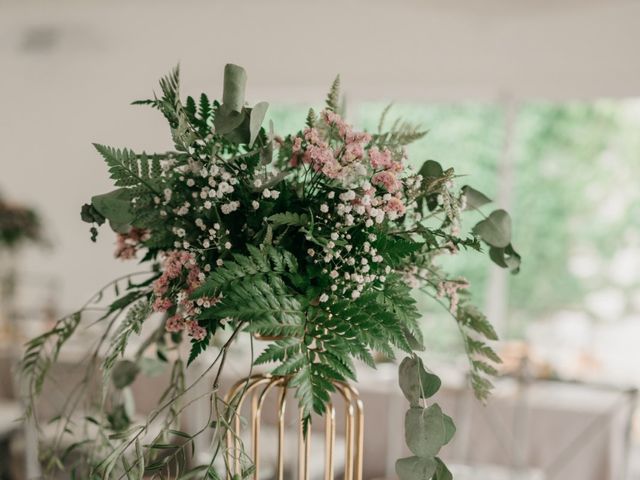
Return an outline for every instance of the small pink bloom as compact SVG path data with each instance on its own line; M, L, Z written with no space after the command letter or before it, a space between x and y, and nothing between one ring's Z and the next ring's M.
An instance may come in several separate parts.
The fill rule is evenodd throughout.
M206 329L200 326L199 326L197 322L192 320L193 321L189 321L188 325L188 329L189 333L195 340L199 341L205 338L206 334Z
M295 153L299 152L301 149L302 142L302 138L298 137L295 137L295 138L292 145L292 152Z
M338 178L341 172L342 168L339 163L334 160L333 161L325 163L322 168L322 173L328 177L333 179Z
M344 154L343 158L347 163L351 163L355 160L362 158L364 155L364 149L362 145L358 143L351 143L346 145Z
M389 171L384 171L376 173L372 176L371 183L374 185L384 186L384 187L388 192L392 193L399 189L400 183L394 173Z
M393 164L392 155L390 151L386 148L381 152L377 147L373 147L368 151L369 155L371 166L375 169L383 168L384 169L390 168Z
M161 297L167 292L168 288L168 284L169 280L166 274L164 274L154 281L153 285L153 289L154 293L157 297Z
M307 128L303 133L306 141L314 145L318 145L322 143L318 130L314 128Z
M406 208L403 202L399 199L395 197L391 197L386 203L384 208L385 212L395 212L398 216L402 216L406 212Z
M184 320L181 315L174 315L168 319L165 325L165 331L172 333L176 333L184 329Z
M154 311L158 312L162 312L166 311L173 306L173 302L169 299L164 297L159 297L155 299L155 300L152 307Z

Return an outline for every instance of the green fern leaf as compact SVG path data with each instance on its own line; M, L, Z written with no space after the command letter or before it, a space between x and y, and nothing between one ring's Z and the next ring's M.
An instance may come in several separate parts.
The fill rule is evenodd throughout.
M332 84L328 94L325 102L327 110L337 113L339 109L340 95L340 76L338 75L334 80Z

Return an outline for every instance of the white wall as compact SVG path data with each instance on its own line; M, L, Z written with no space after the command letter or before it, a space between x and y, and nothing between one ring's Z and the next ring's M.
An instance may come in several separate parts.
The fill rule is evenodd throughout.
M71 309L111 277L135 266L117 264L112 258L112 238L106 229L98 245L89 243L86 224L79 222L79 207L93 194L111 189L105 167L90 145L91 141L150 150L169 147L166 127L160 115L147 109L127 106L130 100L148 96L157 79L178 61L182 64L184 92L219 94L223 64L230 62L241 64L249 71L249 101L318 101L336 73L341 72L348 98L409 100L494 99L502 97L584 98L637 96L640 92L640 62L636 61L640 38L640 2L628 1L525 1L491 0L482 2L388 1L370 0L332 1L115 1L107 2L58 0L54 2L0 1L0 190L12 198L36 205L45 217L55 249L44 253L29 252L25 267L43 278L58 277L64 286L59 304Z

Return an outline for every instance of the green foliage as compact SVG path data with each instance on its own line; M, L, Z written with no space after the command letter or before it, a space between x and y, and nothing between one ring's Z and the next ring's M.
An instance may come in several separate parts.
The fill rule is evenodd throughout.
M404 395L412 406L418 406L421 400L429 398L434 395L440 389L441 381L436 375L426 370L421 359L415 355L411 357L406 357L401 363L399 367L399 385Z
M491 199L481 192L467 185L464 185L461 190L464 195L466 199L466 205L468 209L476 210L487 204L492 202Z
M115 364L111 373L111 379L115 388L122 389L130 385L134 381L140 370L140 367L136 363L129 360L121 360Z
M329 91L326 98L325 104L327 110L337 113L340 107L340 76L338 75L334 80Z
M309 225L309 219L308 215L304 214L300 214L291 212L285 212L272 215L268 218L269 222L275 227L284 225L295 226L303 227Z
M108 166L110 175L116 186L126 187L137 186L142 186L154 192L157 190L154 184L154 179L158 178L161 171L158 156L152 156L150 157L145 154L139 155L128 149L119 149L94 143L96 149L104 159Z
M385 132L380 131L373 136L374 142L378 145L384 146L391 149L397 149L415 142L425 136L429 132L421 129L418 125L403 121L398 118L393 123L389 130ZM378 126L382 129L388 109L385 109Z
M131 335L136 335L140 333L144 321L148 318L151 313L151 307L147 299L142 299L130 307L126 315L113 336L103 362L103 369L108 372L113 366L118 358L123 356L126 348L130 341Z
M212 272L194 294L195 298L216 295L225 288L244 279L262 281L267 274L280 274L288 272L293 273L297 271L297 261L291 253L271 247L264 247L262 251L252 245L248 245L249 255L234 254L232 261L225 262L223 266Z
M511 233L512 229L510 215L504 210L500 209L492 212L488 217L481 221L474 227L473 231L484 241L491 246L501 248L507 247L511 241Z
M416 355L404 359L399 368L399 383L404 395L410 403L410 407L405 416L405 437L406 443L414 456L399 459L396 463L396 472L401 480L444 480L452 478L450 473L442 461L436 456L444 445L450 442L455 432L455 427L451 418L443 413L437 402L425 408L420 403L435 394L440 386L439 378L425 370L421 360Z
M82 212L82 219L96 225L107 220L119 235L117 257L130 258L143 251L142 262L152 262L152 274L140 284L129 282L123 295L115 282L116 299L106 308L107 327L92 358L103 359L103 374L110 379L99 392L102 413L95 423L102 435L96 436L98 462L89 471L104 476L140 477L153 471L179 478L187 459L182 448L194 438L179 434L185 444L172 440L182 409L179 400L186 391L179 344L190 336L191 346L187 366L213 344L220 349L207 371L218 364L211 393L211 412L203 431L215 426L215 439L237 434L229 423L235 405L219 403L218 384L230 348L240 331L265 337L277 337L254 362L272 365L272 372L294 390L302 411L305 433L313 413L322 414L340 382L355 380L355 359L374 367L377 353L393 360L398 350L408 353L424 348L418 309L408 284L413 278L447 294L452 308L457 302L456 285L432 261L438 254L465 249L480 249L480 237L491 246L490 257L512 269L519 258L511 247L504 214L494 212L473 236L462 236L460 218L465 196L470 207L485 201L476 189L454 190L455 173L434 161L426 161L419 176L405 169L405 146L427 133L407 121L396 120L387 132L383 131L385 111L375 136L357 130L342 120L339 76L332 85L321 120L310 109L306 126L313 129L282 138L262 128L268 106L264 101L251 108L245 104L246 71L237 65L226 65L222 103L202 95L181 100L178 68L160 81L162 96L142 102L160 110L169 121L175 151L148 155L95 144L119 190L96 196ZM448 470L436 456L454 433L453 421L436 406L424 403L440 389L439 379L414 355L401 363L399 384L412 405L407 415L407 442L415 456L398 461L398 475L405 480L426 477L447 478ZM474 385L484 389L496 355L482 340L496 337L488 322L476 312L462 305L457 318L470 356ZM155 372L176 357L168 387L147 422L134 428L129 386L140 372ZM152 307L167 315L142 342L132 358L122 359L132 336L140 334ZM151 424L162 414L159 434L143 445ZM217 331L230 330L230 336L221 341ZM239 477L253 471L248 463ZM196 470L205 477L209 470Z
M432 404L429 408L411 407L407 412L405 418L405 436L407 445L414 455L422 457L433 457L438 454L441 448L451 440L455 432L455 427L451 418L443 413L438 404Z
M497 334L485 316L473 306L463 304L458 309L456 317L463 339L465 350L469 358L471 369L471 384L478 399L485 402L494 387L486 375L492 376L496 374L495 368L488 362L501 363L500 358L486 342L488 340L497 340Z
M65 317L57 322L53 329L27 342L25 353L21 361L20 368L24 378L28 379L28 389L30 397L32 398L40 393L45 379L50 367L57 359L63 346L72 336L80 323L82 317L81 312L75 312L72 315ZM28 409L32 409L32 404L30 404Z

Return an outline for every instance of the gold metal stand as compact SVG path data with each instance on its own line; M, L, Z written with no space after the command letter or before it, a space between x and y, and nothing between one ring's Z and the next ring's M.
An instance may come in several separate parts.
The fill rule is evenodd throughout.
M243 405L248 398L251 402L249 423L251 430L251 454L254 467L253 480L260 480L260 434L264 407L270 392L277 392L276 401L277 447L276 476L277 480L284 480L285 472L285 454L290 453L285 451L285 416L287 401L287 385L290 377L264 375L255 375L237 382L226 396L226 403L235 407L226 436L226 444L225 459L227 467L227 478L231 479L235 475L241 475L241 461L242 447L240 438L241 424L241 413ZM343 480L362 480L363 454L363 407L357 391L346 383L333 382L337 393L333 396L344 404L345 459ZM324 417L324 480L334 480L336 431L336 410L332 401L327 407ZM299 480L309 480L309 460L311 453L311 431L305 436L302 431L302 422L298 422L299 426L297 435L298 439L297 460ZM299 420L303 414L299 409Z

